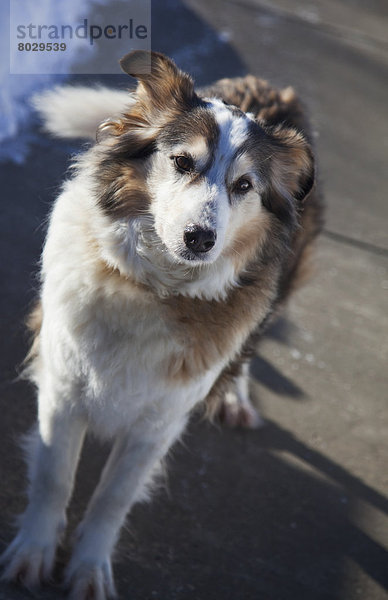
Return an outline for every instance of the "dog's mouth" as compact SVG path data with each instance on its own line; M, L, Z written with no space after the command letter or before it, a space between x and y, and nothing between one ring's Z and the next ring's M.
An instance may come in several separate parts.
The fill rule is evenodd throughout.
M189 262L193 267L195 263L200 264L208 263L213 261L211 254L203 252L195 252L186 248L179 252L179 259L185 262Z

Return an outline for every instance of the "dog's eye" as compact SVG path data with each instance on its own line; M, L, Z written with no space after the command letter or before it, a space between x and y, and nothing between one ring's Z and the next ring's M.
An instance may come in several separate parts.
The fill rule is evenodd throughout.
M252 186L251 182L246 178L242 177L236 183L234 187L234 191L238 193L243 194L250 190Z
M193 161L190 157L182 155L174 157L174 161L176 166L180 171L187 172L191 171L193 168Z

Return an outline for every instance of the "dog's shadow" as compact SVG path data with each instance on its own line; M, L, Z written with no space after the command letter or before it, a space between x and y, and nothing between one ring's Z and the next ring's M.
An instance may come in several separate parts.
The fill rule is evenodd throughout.
M123 556L133 559L132 565L121 560L117 567L120 581L131 580L140 597L196 599L200 598L292 600L304 598L313 600L342 598L349 562L356 562L363 571L381 587L388 587L386 567L387 555L382 546L362 531L356 523L362 511L374 508L388 513L388 500L323 455L305 445L275 423L267 421L263 429L256 432L218 430L199 423L193 424L186 439L187 448L176 448L169 479L170 497L162 493L151 506L135 508L130 525L132 535L126 535L122 541ZM122 589L125 598L124 582Z
M250 372L251 378L255 380L265 387L278 395L286 397L293 400L301 400L305 399L305 392L280 370L276 365L272 363L260 353L260 343L257 352L251 361ZM282 316L276 319L263 336L276 341L279 345L289 345L291 339L297 328L289 319Z

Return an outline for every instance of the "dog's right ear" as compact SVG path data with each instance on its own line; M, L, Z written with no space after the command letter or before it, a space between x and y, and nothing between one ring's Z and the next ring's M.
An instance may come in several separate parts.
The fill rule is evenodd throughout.
M138 157L147 155L152 149L156 138L160 130L164 125L195 105L198 99L194 91L194 85L190 76L179 70L173 61L162 54L137 50L129 53L121 59L120 64L123 71L137 79L138 85L130 106L120 118L108 119L99 125L96 136L97 143L104 142L115 145L116 150L128 157Z
M192 106L196 98L193 81L190 76L179 69L172 60L160 53L135 50L124 56L120 61L120 65L123 71L137 79L139 84L135 93L143 111L151 116L154 125L183 112Z

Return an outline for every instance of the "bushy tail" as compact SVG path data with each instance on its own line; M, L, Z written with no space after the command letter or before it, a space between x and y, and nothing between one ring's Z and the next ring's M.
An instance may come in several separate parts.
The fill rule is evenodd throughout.
M95 138L97 126L105 119L118 116L129 106L134 102L133 95L129 91L113 90L103 87L96 87L92 88L67 86L61 87L59 86L36 95L31 99L34 107L42 117L45 129L54 136L65 138Z

